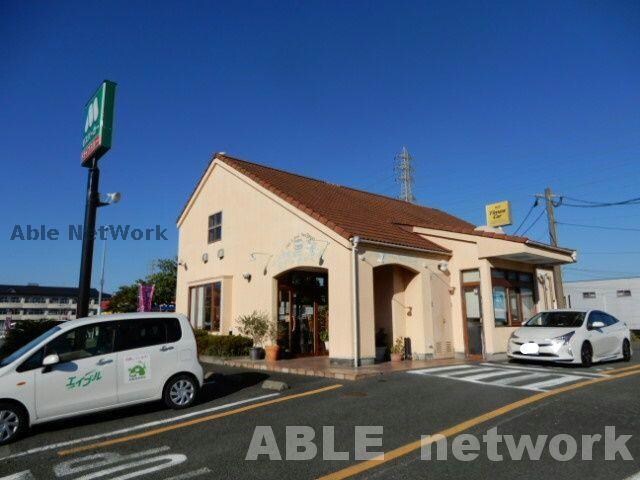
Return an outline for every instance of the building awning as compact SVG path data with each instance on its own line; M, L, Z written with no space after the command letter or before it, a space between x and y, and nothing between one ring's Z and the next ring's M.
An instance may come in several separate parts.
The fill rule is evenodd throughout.
M548 266L574 263L577 257L576 251L552 246L531 241L524 243L516 243L512 242L508 245L502 244L497 246L496 242L484 242L479 244L479 248L480 258L494 258L536 265L544 265Z

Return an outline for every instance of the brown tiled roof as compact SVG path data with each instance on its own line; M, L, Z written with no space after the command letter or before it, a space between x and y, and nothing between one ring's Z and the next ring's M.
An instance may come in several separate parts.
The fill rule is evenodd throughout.
M501 239L523 243L529 242L528 238L475 230L475 225L436 209L417 205L396 199L330 183L291 173L232 157L225 154L216 154L214 158L228 165L330 228L337 233L347 239L357 236L364 240L394 244L399 246L416 248L449 254L449 250L412 232L411 227L420 227Z

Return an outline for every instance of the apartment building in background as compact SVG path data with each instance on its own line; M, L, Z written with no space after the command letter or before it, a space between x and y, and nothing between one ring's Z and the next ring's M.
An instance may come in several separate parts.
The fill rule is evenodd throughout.
M0 320L38 320L42 319L57 320L70 320L76 318L78 288L71 287L41 286L37 284L29 284L25 285L0 285ZM91 288L89 314L94 316L97 312L99 291ZM103 294L101 298L106 299L110 298L110 294Z
M565 295L568 308L572 308L604 310L625 323L633 330L640 330L640 277L631 277L600 280L592 280L564 282Z

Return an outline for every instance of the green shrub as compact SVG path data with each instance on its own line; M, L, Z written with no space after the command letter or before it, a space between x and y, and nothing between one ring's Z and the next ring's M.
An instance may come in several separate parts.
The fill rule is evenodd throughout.
M7 332L4 341L0 350L0 358L4 358L28 343L61 322L49 320L21 320L16 322L15 326Z
M194 332L199 354L211 356L222 357L245 356L249 354L249 349L253 346L253 342L250 338L239 335L210 335L206 330L196 329Z

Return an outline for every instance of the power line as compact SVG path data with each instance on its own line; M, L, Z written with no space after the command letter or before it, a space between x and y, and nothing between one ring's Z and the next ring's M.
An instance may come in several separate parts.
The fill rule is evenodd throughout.
M606 252L602 251L598 252L599 251L591 252L586 252L580 251L580 255L627 255L640 254L640 251L628 251L610 252L612 251Z
M580 208L598 208L615 206L632 205L640 204L640 197L633 198L621 201L613 202L597 202L593 201L574 198L566 196L561 196L561 205L566 206ZM582 204L578 204L566 203L564 200L567 199L575 202L579 202Z
M524 218L520 224L513 233L513 235L516 235L519 230L520 230L527 220L534 209L538 204L538 200L536 199L534 203L532 205Z
M533 223L529 225L529 226L526 230L521 233L521 236L524 236L541 218L545 212L545 210L541 210L540 214L539 214L533 222Z
M593 225L581 224L562 222L557 222L557 224L568 226L571 226L583 228L599 229L606 230L627 231L631 231L640 232L640 228L631 228L623 227L605 226Z
M610 274L629 275L636 276L640 275L640 273L636 272L620 271L609 270L593 269L585 268L571 267L567 267L564 269L573 271L593 273L600 274L598 273Z

